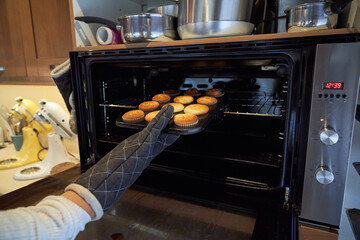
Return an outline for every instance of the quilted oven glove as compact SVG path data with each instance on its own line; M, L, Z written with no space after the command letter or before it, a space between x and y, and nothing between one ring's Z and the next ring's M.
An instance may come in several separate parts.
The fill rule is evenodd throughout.
M175 142L180 135L169 134L162 131L167 125L172 116L174 109L171 105L163 108L151 122L142 131L131 136L119 144L98 162L79 177L74 183L69 185L65 190L71 190L76 192L86 200L93 209L96 215L95 220L100 218L104 212L108 210L135 181L152 160L168 146ZM94 201L93 196L95 196L98 201ZM94 195L89 194L88 190ZM100 202L101 210L99 206Z

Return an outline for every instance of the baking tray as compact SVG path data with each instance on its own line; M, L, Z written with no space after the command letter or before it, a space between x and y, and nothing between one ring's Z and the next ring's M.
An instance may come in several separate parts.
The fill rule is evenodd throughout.
M219 113L220 108L222 101L218 99L218 103L212 106L209 106L209 111L207 114L198 116L199 121L196 125L189 127L182 127L178 126L173 122L173 118L170 120L168 125L164 130L164 132L180 135L189 135L198 133L204 130L210 122L211 122L215 115ZM115 125L122 128L141 129L142 129L146 127L148 123L144 120L142 122L138 123L128 123L123 121L122 118L122 114L117 117ZM185 112L181 112L174 114L180 114Z

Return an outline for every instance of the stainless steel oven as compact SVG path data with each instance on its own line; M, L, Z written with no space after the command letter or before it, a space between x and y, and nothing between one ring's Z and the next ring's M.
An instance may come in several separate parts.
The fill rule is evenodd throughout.
M358 34L347 35L336 35L326 38L319 37L210 44L178 45L174 46L75 52L71 53L72 78L76 102L76 111L82 169L86 170L117 144L140 129L122 127L117 123L119 118L126 111L137 108L140 103L167 89L178 89L182 94L189 88L196 88L203 94L209 88L221 88L225 93L220 104L206 127L196 132L182 132L180 139L156 158L135 183L134 188L155 192L184 200L231 210L238 213L250 212L257 218L252 239L298 239L298 220L338 229L350 150L359 80L360 46Z

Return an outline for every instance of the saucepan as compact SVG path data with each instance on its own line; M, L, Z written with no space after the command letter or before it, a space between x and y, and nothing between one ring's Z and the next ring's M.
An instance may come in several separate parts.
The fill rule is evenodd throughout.
M174 5L167 5L151 8L147 10L147 13L156 13L164 15L169 15L177 18L178 16L178 5L176 5L172 4Z
M254 25L250 21L253 5L253 0L211 0L213 1L205 0L178 0L179 8L178 27L177 29L180 36L183 39L205 38L218 37L242 35L247 35L253 33Z
M176 39L177 35L176 28L176 24L175 17L168 15L164 15L153 13L145 13L143 14L127 15L118 17L119 23L114 22L103 18L88 16L79 17L75 17L75 20L82 21L88 23L98 23L103 24L111 28L121 32L121 37L124 42L138 42L161 41L167 41Z
M347 4L353 0L341 0L333 3L327 2L318 2L301 4L293 7L291 7L285 10L286 16L286 26L288 32L294 32L316 30L331 29L336 28L338 19L338 14L343 11Z

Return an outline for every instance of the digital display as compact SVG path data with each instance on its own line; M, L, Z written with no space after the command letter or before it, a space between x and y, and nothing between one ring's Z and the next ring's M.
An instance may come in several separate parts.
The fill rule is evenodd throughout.
M323 89L344 89L344 82L324 82L323 85Z

